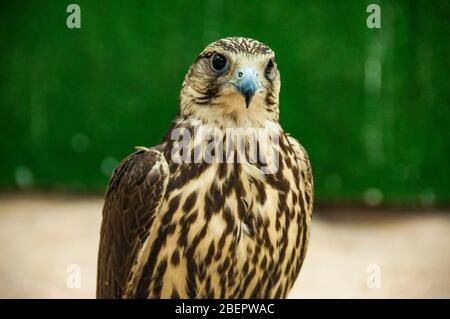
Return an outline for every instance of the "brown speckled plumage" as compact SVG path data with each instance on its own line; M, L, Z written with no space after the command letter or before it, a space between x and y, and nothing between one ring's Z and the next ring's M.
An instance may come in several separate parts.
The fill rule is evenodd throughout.
M241 38L226 38L210 44L199 56L188 71L181 90L179 112L161 144L151 149L142 148L124 160L114 172L105 198L98 264L97 298L285 298L298 275L304 259L309 237L313 200L313 182L310 164L306 151L296 140L285 133L278 122L279 73L275 65L272 73L264 72L269 59L275 59L272 50L258 41ZM279 156L278 170L272 174L261 174L261 163L178 163L172 159L172 152L179 142L171 138L171 133L180 128L192 131L199 126L213 126L223 131L230 127L268 127L280 137L277 149ZM246 107L243 98L228 83L238 66L250 65L259 71L262 89L256 93L250 105ZM210 58L217 53L224 54L229 64L227 70L220 74L210 71Z

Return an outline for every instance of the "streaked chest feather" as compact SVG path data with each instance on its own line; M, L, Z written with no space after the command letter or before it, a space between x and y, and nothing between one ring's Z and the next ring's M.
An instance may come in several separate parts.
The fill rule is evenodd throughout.
M298 178L294 176L296 163L293 153L286 148L281 147L279 169L277 173L265 175L256 167L248 163L178 164L171 164L171 181L168 186L168 193L154 222L147 241L143 246L143 250L148 250L148 262L144 265L143 274L149 277L150 286L146 288L149 297L228 297L284 297L296 278L301 265L301 255L308 236L307 219L304 209L304 194Z

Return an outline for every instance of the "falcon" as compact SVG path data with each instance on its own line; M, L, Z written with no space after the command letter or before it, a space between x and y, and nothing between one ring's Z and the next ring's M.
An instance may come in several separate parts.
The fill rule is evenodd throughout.
M305 258L309 238L313 201L313 178L307 153L299 142L284 132L279 123L279 106L280 76L273 51L261 42L249 38L231 37L213 42L204 49L189 68L182 85L177 116L160 144L150 148L142 147L122 161L112 174L104 203L98 259L97 298L286 298L295 281ZM215 158L234 140L227 132L237 129L263 129L270 133L266 142L244 139L239 152L231 152L220 161L196 156L203 153L203 145L213 145L207 153ZM218 135L217 144L211 142L211 137L187 143L183 136L193 137L198 129L213 127ZM238 155L247 152L251 146L259 152L256 160L244 160Z

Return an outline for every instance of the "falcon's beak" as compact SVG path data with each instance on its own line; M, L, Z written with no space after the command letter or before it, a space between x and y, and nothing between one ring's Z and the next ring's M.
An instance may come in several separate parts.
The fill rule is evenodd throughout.
M247 109L248 108L255 93L259 86L258 81L258 73L256 69L248 67L239 68L236 72L236 77L233 83L237 89L243 96L245 99Z

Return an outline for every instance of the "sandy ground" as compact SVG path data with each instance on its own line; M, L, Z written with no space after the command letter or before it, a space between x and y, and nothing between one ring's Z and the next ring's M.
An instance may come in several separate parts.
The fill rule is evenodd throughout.
M432 298L450 298L450 211L422 211L412 212L380 211L326 211L315 211L312 235L308 254L299 278L290 295L291 298ZM102 198L70 198L46 196L18 196L2 195L0 199L0 298L93 298L95 294L96 263L102 202ZM81 288L68 287L75 275L79 268ZM367 282L376 283L379 277L379 287L369 287Z

